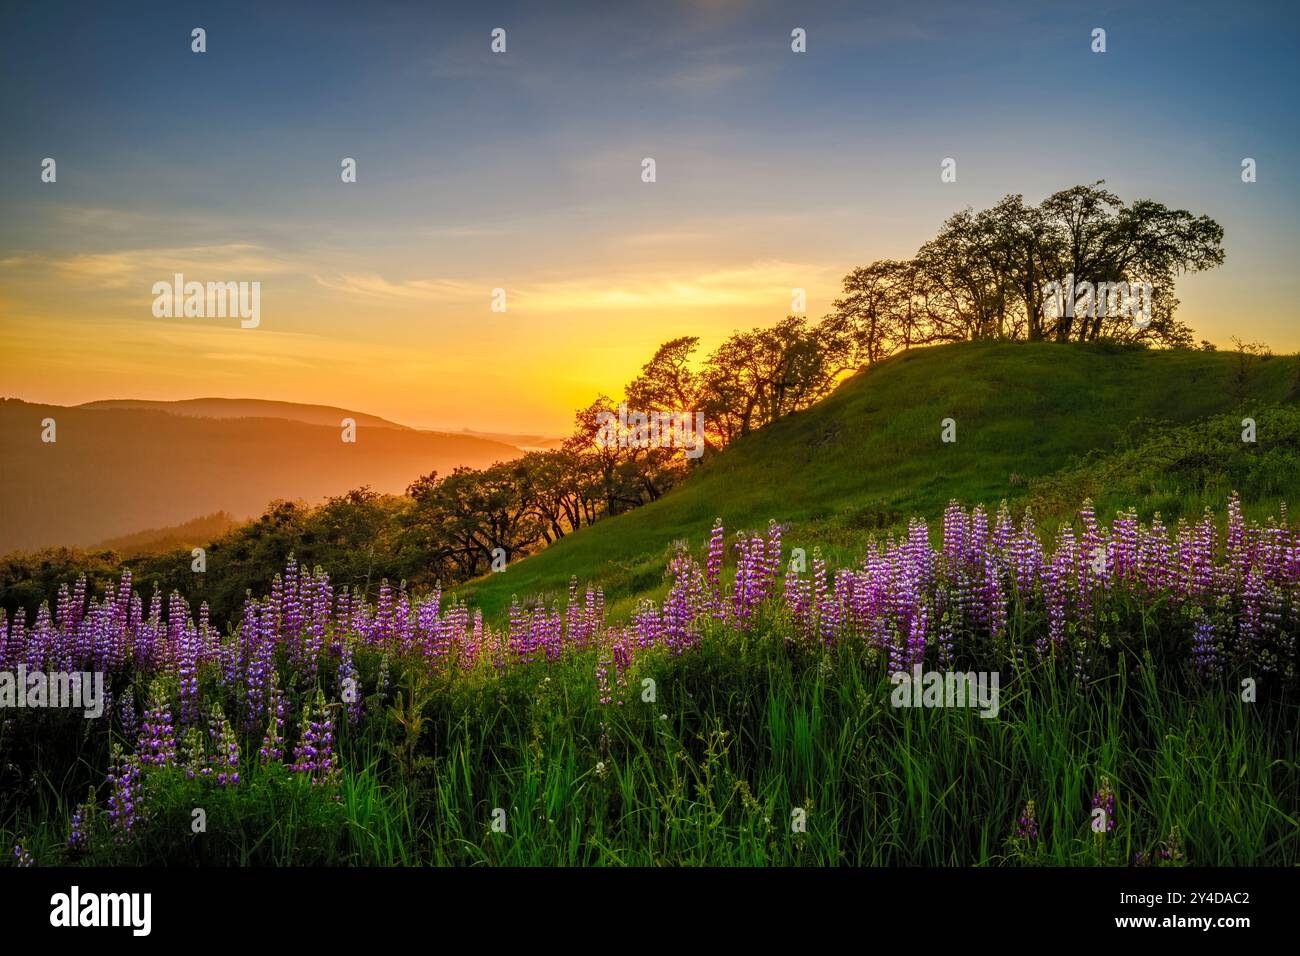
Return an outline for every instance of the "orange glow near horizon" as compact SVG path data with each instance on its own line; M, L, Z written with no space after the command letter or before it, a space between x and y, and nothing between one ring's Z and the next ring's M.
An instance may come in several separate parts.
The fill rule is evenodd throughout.
M103 399L253 398L339 406L422 427L566 435L576 412L603 393L616 399L662 341L685 334L700 336L699 359L734 330L770 324L787 313L791 290L800 273L816 272L823 286L808 288L809 314L828 309L836 290L836 271L762 262L677 276L617 274L604 283L594 279L506 284L507 312L490 311L491 286L351 277L337 280L247 269L242 275L261 281L261 316L257 328L241 328L239 318L156 318L150 312L152 283L171 276L152 255L137 265L125 258L23 263L25 272L0 306L0 347L7 357L2 394L35 402L67 405ZM187 280L240 274L238 262L183 272Z
M562 436L570 432L574 413L602 393L616 399L661 342L687 333L700 336L699 359L734 330L770 324L787 313L790 270L753 268L744 274L753 287L694 281L614 283L603 292L595 280L572 283L568 289L507 285L507 312L489 311L490 286L423 293L402 289L364 294L286 280L299 289L283 295L278 276L264 276L260 327L242 330L237 319L153 318L145 275L133 283L75 285L69 270L16 283L0 306L0 348L7 358L0 394L33 402L67 405L105 399L173 400L206 397L252 398L339 406L416 426ZM837 281L807 288L810 320L826 312L837 292ZM1279 352L1297 347L1293 340L1269 343ZM88 274L103 275L103 263L93 263ZM1215 344L1228 348L1229 327ZM818 274L832 278L836 271L826 266ZM1197 325L1185 306L1184 321Z

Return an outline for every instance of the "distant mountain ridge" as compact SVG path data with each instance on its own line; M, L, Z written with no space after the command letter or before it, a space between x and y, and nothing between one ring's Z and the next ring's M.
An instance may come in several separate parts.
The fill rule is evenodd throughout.
M194 417L229 419L234 418L271 418L338 427L343 418L353 418L358 426L379 427L411 431L416 429L375 416L333 406L255 399L197 398L183 400L165 401L122 399L87 402L73 407L91 410L147 410Z
M57 546L84 547L146 531L183 526L201 516L223 511L238 522L261 514L272 500L287 499L313 504L363 486L382 493L402 493L416 478L434 471L444 475L460 466L479 468L523 456L519 447L470 435L419 430L341 408L248 400L200 399L183 403L114 401L67 407L0 399L0 448L4 448L0 484L0 553ZM343 442L340 424L344 417L356 420L356 443ZM54 442L43 441L46 418L55 420Z
M443 433L452 434L461 434L488 440L498 441L518 447L525 450L549 450L559 448L566 439L562 438L531 434L506 434L476 431L468 429L462 429L457 432L447 431Z
M180 400L144 400L126 399L100 400L84 403L74 407L92 410L150 410L194 417L221 418L275 418L337 427L343 418L352 417L359 426L378 427L472 437L505 444L526 450L554 449L560 446L565 438L536 434L500 433L463 428L445 428L414 426L394 422L381 417L335 406L256 399L197 398Z

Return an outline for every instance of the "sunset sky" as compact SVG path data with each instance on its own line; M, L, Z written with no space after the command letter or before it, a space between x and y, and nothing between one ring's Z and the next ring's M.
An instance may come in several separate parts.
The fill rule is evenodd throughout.
M1292 291L1299 244L1297 19L1287 5L1184 3L993 4L531 3L375 3L6 3L0 15L0 178L0 395L65 405L104 398L251 397L346 406L415 425L567 433L575 408L622 387L664 339L696 333L707 350L735 329L773 324L789 311L791 287L806 287L811 319L826 313L846 271L881 257L909 257L952 212L1018 192L1034 203L1060 188L1101 179L1124 199L1148 198L1213 217L1225 227L1226 265L1179 281L1182 320L1223 347L1232 335L1300 351L1300 311ZM237 319L154 318L152 284L179 272L196 281L261 281L261 326L242 330ZM1241 158L1257 159L1258 183L1241 183ZM507 53L489 52L492 28L507 29ZM790 52L792 28L807 29L808 53ZM957 159L958 182L940 183L942 158ZM191 28L207 29L207 53L191 53ZM507 289L507 313L489 311L492 288ZM340 182L342 158L357 159L358 182ZM1092 28L1107 29L1107 53L1090 52ZM40 182L42 158L57 160L57 183ZM655 158L658 182L641 182L641 158Z

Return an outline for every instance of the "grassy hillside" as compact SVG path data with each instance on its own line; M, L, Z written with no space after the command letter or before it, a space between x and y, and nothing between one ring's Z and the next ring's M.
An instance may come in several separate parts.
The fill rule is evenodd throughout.
M554 547L458 589L491 615L508 606L512 595L550 600L564 592L571 575L601 583L614 610L626 610L636 596L656 592L672 542L685 538L693 548L702 545L715 518L722 518L729 531L765 527L770 518L790 524L787 546L821 547L837 559L851 559L869 534L905 525L910 515L938 518L949 499L992 504L1027 496L1032 481L1075 466L1087 453L1130 447L1135 431L1148 436L1242 407L1242 415L1268 404L1295 405L1300 395L1300 360L1293 356L1262 358L1223 352L1165 351L1054 343L967 343L911 351L849 379L827 400L745 438L701 466L688 481L660 501L566 537ZM941 420L956 420L956 443L941 442ZM1261 430L1258 447L1267 447L1268 430Z
M1120 509L1135 508L1145 520L1158 511L1163 519L1196 518L1206 506L1218 509L1236 491L1250 514L1260 519L1280 514L1280 504L1300 505L1300 403L1292 402L1284 406L1251 405L1244 409L1207 418L1193 424L1175 427L1144 422L1134 424L1124 446L1104 453L1094 453L1034 484L1024 503L1037 514L1056 515L1067 513L1087 497L1093 500L1099 513L1109 515ZM1255 422L1256 442L1242 442L1242 420L1247 416Z

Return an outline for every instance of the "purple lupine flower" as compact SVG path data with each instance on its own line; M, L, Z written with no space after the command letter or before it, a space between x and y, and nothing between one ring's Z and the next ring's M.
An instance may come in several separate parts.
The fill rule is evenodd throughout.
M990 634L995 637L1002 633L1007 624L1007 608L998 561L990 557L985 566L985 573L981 599Z
M1104 825L1104 830L1094 831L1108 835L1116 829L1116 802L1115 795L1107 778L1103 777L1100 789L1092 796L1092 820L1096 822L1098 818L1095 811L1099 809L1104 812L1100 820Z
M1233 490L1228 505L1228 523L1225 550L1229 566L1238 579L1243 578L1250 563L1246 526L1242 513L1238 493Z
M337 683L340 700L344 702L348 723L355 727L360 720L362 707L360 676L353 660L353 649L351 644L345 644L337 675Z
M141 796L139 763L135 758L124 753L115 743L112 748L111 764L108 776L109 793L108 804L108 820L117 842L126 843L131 839L138 817Z
M545 659L551 663L559 660L563 651L563 618L557 604L553 606L551 615L543 621L541 642Z
M392 588L387 579L382 579L375 611L374 626L375 643L386 648L393 642L396 632L396 619L394 593Z
M964 567L960 567L954 572L955 578L952 589L952 625L954 636L968 633L969 626L970 608L974 602L975 592L968 569Z
M1207 677L1237 663L1265 670L1294 667L1296 633L1300 633L1300 535L1283 521L1247 522L1234 496L1224 536L1218 533L1212 512L1196 525L1182 520L1172 534L1157 516L1143 526L1132 509L1118 512L1108 528L1099 523L1089 501L1080 512L1079 537L1066 525L1047 554L1027 509L1018 526L1002 506L993 525L981 505L966 513L954 502L944 512L942 546L931 549L927 524L913 518L903 538L869 543L860 568L831 570L819 553L807 580L792 565L776 594L782 547L780 526L770 522L766 537L746 534L738 539L736 584L723 599L721 582L725 535L720 521L713 527L704 568L682 553L669 562L670 587L662 605L639 604L628 627L609 633L604 624L604 594L588 586L583 607L574 581L566 609L518 609L509 632L497 633L455 600L443 614L441 596L413 602L404 587L381 587L377 606L344 588L336 602L326 574L291 563L266 598L245 601L242 624L229 640L210 627L206 604L194 615L179 594L164 600L157 589L148 605L132 590L129 572L101 599L87 598L85 584L65 587L28 622L26 612L0 613L0 666L69 666L86 660L96 670L130 674L126 693L106 704L130 739L140 737L139 762L168 761L165 728L171 715L151 706L142 731L132 690L157 677L178 679L180 724L187 729L200 720L200 682L208 676L222 683L225 700L236 699L240 723L256 715L250 730L269 726L274 711L270 689L281 644L301 674L311 675L313 661L336 660L340 681L353 675L352 652L358 644L405 655L412 651L430 667L469 669L485 658L499 666L559 659L567 648L598 645L611 699L637 653L655 645L679 655L697 644L707 617L724 617L743 630L771 600L795 622L791 634L828 643L855 636L898 666L924 654L932 640L945 667L967 649L985 652L984 635L1006 636L1018 660L1030 643L1044 658L1054 656L1085 678L1104 656L1096 641L1135 599L1188 621L1187 659L1192 671ZM180 737L186 772L216 760ZM387 685L387 655L378 687Z
M320 662L326 651L326 641L329 624L330 609L332 605L332 591L327 574L318 567L307 579L304 589L304 606L308 619L306 630L304 653L308 677L314 677Z
M724 605L722 601L720 576L723 558L725 533L721 518L717 518L712 528L708 546L706 569L706 583L711 604L715 611L715 615L721 617L723 612Z
M247 654L246 689L246 704L243 725L246 730L260 725L266 716L269 694L269 685L275 677L275 665L273 657L275 646L267 633L260 629L255 631L252 644ZM263 627L270 623L263 620Z
M151 705L144 717L140 730L137 751L142 764L157 766L167 766L173 763L176 755L176 747L169 700L160 684L155 683L151 692Z
M265 767L268 763L282 761L284 749L284 726L286 707L285 697L279 690L277 680L273 677L270 689L271 700L267 725L259 750L259 763Z
M744 533L739 533L735 547L737 554L736 572L732 593L731 612L738 625L743 628L748 618L751 583L750 550L748 538Z
M1138 560L1139 527L1136 510L1118 513L1112 523L1110 558L1114 577L1118 580L1130 580L1135 572Z
M1215 628L1209 617L1202 613L1195 621L1192 648L1193 666L1202 677L1210 677L1219 671L1218 653L1215 640Z
M1263 607L1265 599L1265 588L1261 577L1253 567L1245 571L1240 597L1240 609L1238 615L1238 631L1235 651L1240 660L1251 661L1255 655L1255 650L1263 633Z
M1032 842L1037 840L1039 835L1039 828L1033 800L1028 800L1017 822L1016 837Z
M129 689L119 702L119 717L123 737L130 739L136 737L138 732L138 717L134 695Z
M526 651L527 623L527 613L518 600L518 596L513 594L508 614L508 641L512 656L520 662L524 662ZM505 662L501 661L499 666L505 666Z
M88 840L80 808L72 814L69 834L66 845L70 854L79 855L86 851L88 844Z
M802 623L806 612L807 602L803 599L800 574L797 558L793 554L787 565L784 581L782 600L787 609L791 612L798 623Z
M200 713L198 672L199 668L197 638L182 638L178 653L178 660L180 711L179 716L181 724L190 725L197 723ZM206 603L202 609L206 615Z
M810 609L813 613L809 615L807 636L811 638L813 634L813 627L820 624L820 616L826 601L826 565L819 547L814 547L811 577L810 581L811 593Z
M768 536L766 547L767 562L763 570L763 598L771 597L774 592L777 579L781 571L782 557L782 526L773 519L769 521Z
M295 772L309 775L313 784L334 783L340 770L333 750L333 727L332 708L326 702L323 692L318 688L314 698L304 709L300 727L299 742L295 752L295 760L290 769Z
M680 656L693 641L692 626L692 616L688 591L679 585L675 585L666 600L662 616L663 632L670 651L675 656ZM642 648L652 646L655 638L653 629L643 628L638 632L637 643ZM645 619L653 619L653 610L651 607L645 614Z
M602 653L598 659L596 673L599 704L605 706L611 704L613 700L609 676L609 662Z
M93 824L95 807L93 786L89 791L87 800L77 807L71 816L69 834L66 844L68 852L74 857L83 855L89 848L90 836Z
M1064 642L1067 612L1066 603L1066 590L1072 559L1068 553L1058 552L1046 566L1042 579L1042 592L1048 623L1047 633L1036 641L1036 648L1040 656L1046 657L1054 650L1060 650Z
M903 669L909 669L913 666L924 662L926 643L927 619L927 608L922 606L912 620L907 640L907 648Z
M954 499L949 501L943 517L943 556L951 567L965 562L967 558L966 542L969 535L968 521L959 502Z

